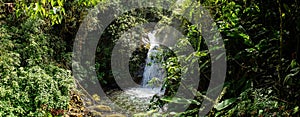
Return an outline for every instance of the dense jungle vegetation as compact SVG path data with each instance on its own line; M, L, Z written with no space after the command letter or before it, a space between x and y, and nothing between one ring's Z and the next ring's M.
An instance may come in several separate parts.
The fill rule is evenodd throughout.
M182 81L180 75L190 71L188 67L180 65L178 61L181 57L170 51L164 52L164 67L168 71L163 86L166 92L162 95L153 97L149 111L142 113L137 113L131 116L198 116L203 100L213 101L213 107L205 116L299 116L300 95L300 3L296 0L185 0L179 11L163 9L165 3L175 3L175 0L163 0L153 1L154 7L133 9L117 17L105 28L92 23L96 22L106 22L98 19L97 15L88 15L90 9L96 7L99 12L112 10L118 12L125 8L122 4L130 4L131 1L123 0L20 0L0 0L0 116L92 116L103 115L101 109L97 112L91 109L86 109L86 104L91 105L97 101L101 100L101 96L94 95L92 91L88 94L85 90L94 87L90 85L79 85L78 82L85 82L85 78L80 80L81 75L73 75L72 67L73 61L73 47L77 32L83 21L92 22L85 28L87 32L97 31L101 27L104 31L99 40L95 55L95 69L98 76L90 79L97 79L105 91L119 88L113 75L111 65L112 51L117 41L123 33L134 27L151 22L161 22L176 28L188 38L188 42L184 41L179 42L178 49L189 42L196 52L191 54L187 58L190 63L197 63L200 67L200 81L198 88L186 88L196 96L192 100L180 98L172 99ZM225 44L227 65L225 82L220 95L216 100L207 99L206 95L211 73L211 57L203 35L197 28L199 27L181 16L175 12L189 12L185 14L202 14L201 7L207 9L220 33ZM145 59L149 47L145 45L137 48L129 62L129 69L134 81L140 83L142 78L139 74L145 66ZM188 108L183 112L158 112L157 108L174 103ZM107 106L102 106L102 110L113 111ZM198 8L199 11L187 10L190 8ZM93 97L92 102L84 97ZM88 69L79 69L83 72L88 72ZM140 0L141 5L147 0ZM110 116L125 116L120 114ZM191 15L191 19L196 18Z

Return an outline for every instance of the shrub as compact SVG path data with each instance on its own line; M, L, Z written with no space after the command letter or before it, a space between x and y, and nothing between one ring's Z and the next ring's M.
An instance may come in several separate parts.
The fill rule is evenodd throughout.
M70 71L55 66L55 61L50 56L54 54L52 48L49 43L53 39L51 35L44 34L40 27L44 23L40 20L33 19L29 19L19 27L1 25L0 30L0 102L0 116L44 116L52 110L60 109L61 110L66 109L69 101L69 90L72 86L72 79Z

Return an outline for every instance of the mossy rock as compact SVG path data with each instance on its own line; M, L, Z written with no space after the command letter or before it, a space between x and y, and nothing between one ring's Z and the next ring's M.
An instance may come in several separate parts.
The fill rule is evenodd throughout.
M112 111L112 110L109 106L103 105L95 105L97 106L93 106L89 107L89 109L99 111Z
M100 117L102 117L102 113L97 111L91 111L93 116Z
M121 114L111 114L109 115L105 116L107 117L127 117L125 115Z

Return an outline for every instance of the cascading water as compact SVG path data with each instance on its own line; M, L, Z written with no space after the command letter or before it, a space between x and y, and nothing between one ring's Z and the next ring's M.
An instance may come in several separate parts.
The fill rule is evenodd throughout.
M158 57L162 55L162 51L160 51L160 46L157 41L158 41L155 37L155 35L156 31L151 31L153 32L148 33L148 36L150 44L150 48L147 54L146 63L144 70L143 76L142 85L141 87L134 87L126 89L122 91L115 91L111 93L110 92L110 96L115 102L121 104L118 106L126 106L122 108L130 108L134 109L132 111L138 112L142 112L146 111L149 106L150 102L150 98L151 99L153 95L157 94L161 95L164 91L161 91L162 82L164 77L165 77L165 71L162 67L162 57ZM156 82L148 82L153 80L154 77ZM133 102L128 102L128 101L132 101Z
M163 78L165 77L165 73L164 69L163 69L161 64L162 60L160 56L161 56L161 51L159 51L159 44L157 44L157 41L154 35L155 35L156 32L154 31L149 33L148 32L148 36L150 41L150 48L147 54L146 64L144 69L142 85L144 87L150 87L150 85L153 89L153 87L160 88L162 83ZM156 81L149 84L150 79L151 80L154 80L152 79L155 78L154 81Z

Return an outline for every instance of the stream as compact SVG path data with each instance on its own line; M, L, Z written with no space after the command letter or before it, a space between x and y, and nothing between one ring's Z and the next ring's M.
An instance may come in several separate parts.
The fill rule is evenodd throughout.
M108 95L111 101L113 101L115 105L109 105L111 106L113 110L118 111L125 112L126 114L130 114L127 112L135 113L146 112L150 104L150 101L155 94L160 95L161 95L165 92L161 90L163 79L166 75L165 74L165 70L163 69L161 64L162 60L157 57L161 54L159 50L160 49L160 45L159 45L155 36L156 31L148 32L148 36L150 44L150 48L148 51L146 61L145 59L146 64L144 70L142 82L139 87L132 87L127 89L119 90L114 90L107 92Z

